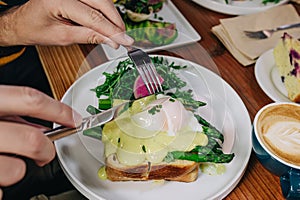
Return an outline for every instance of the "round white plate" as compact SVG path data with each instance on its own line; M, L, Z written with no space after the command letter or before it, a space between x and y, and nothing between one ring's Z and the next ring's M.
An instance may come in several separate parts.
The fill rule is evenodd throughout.
M191 183L169 182L112 182L108 180L100 180L97 176L98 169L102 166L100 157L102 153L101 142L81 135L80 133L55 141L58 157L65 173L74 186L84 195L90 199L129 200L138 200L169 199L176 200L187 199L191 200L212 199L220 199L225 197L233 190L240 180L243 175L250 157L252 145L251 140L251 123L249 115L245 106L240 98L234 90L222 79L214 73L201 66L191 62L177 58L164 56L164 58L173 61L177 64L184 64L194 67L181 70L180 75L186 78L196 94L196 98L207 102L207 105L201 109L201 115L222 131L224 135L226 149L224 151L230 151L235 153L235 157L230 163L226 165L227 170L223 175L215 176L200 174L198 180ZM89 90L95 88L103 78L102 71L111 71L115 63L111 61L95 68L84 75L73 84L63 97L62 101L74 108L84 116L88 115L85 110L88 105L96 105L97 100L94 93Z
M269 96L273 101L278 102L291 102L291 101L288 97L286 88L285 88L284 84L281 80L281 78L277 68L275 64L275 62L273 54L273 49L271 49L262 54L258 59L255 65L255 67L254 71L256 79L258 83L267 96Z
M192 0L195 2L204 7L214 11L226 14L233 15L242 15L254 13L262 11L285 3L289 1L287 0L282 0L278 3L277 4L273 3L269 3L265 5L263 3L262 5L262 0L254 0L236 1L232 1L231 4L227 4L226 5L225 0Z

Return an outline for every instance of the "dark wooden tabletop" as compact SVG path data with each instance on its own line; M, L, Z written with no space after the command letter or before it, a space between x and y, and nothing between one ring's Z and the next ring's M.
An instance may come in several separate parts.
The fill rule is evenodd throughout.
M204 8L190 0L172 0L179 10L202 37L200 41L194 44L187 45L167 51L153 52L159 54L173 55L174 53L184 57L184 58L201 64L220 74L220 75L239 95L247 108L252 122L257 111L263 106L273 101L262 91L256 81L254 73L254 65L245 67L238 63L234 58L213 34L210 29L219 23L219 19L233 17L229 15L218 13ZM264 168L258 161L253 152L252 153L244 175L236 187L225 199L283 199L279 181L279 177L273 175ZM107 61L105 54L101 48L97 48L97 51L93 51L95 46L93 45L80 45L80 48L84 55L95 54L94 56L89 56L89 62L91 66L96 66ZM294 4L298 11L300 11L300 6Z

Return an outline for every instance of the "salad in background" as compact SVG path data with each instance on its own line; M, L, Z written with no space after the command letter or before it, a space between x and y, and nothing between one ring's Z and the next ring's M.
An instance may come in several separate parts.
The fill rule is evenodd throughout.
M125 24L127 34L134 38L136 46L145 47L154 47L158 46L167 45L173 42L178 36L178 32L176 28L176 24L171 22L164 21L163 17L159 16L159 12L163 7L167 0L115 0L114 3L120 14Z

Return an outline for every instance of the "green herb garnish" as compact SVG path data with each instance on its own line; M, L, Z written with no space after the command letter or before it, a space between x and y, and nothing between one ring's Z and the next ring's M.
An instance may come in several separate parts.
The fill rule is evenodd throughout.
M148 113L153 115L157 113L158 111L159 113L162 107L162 105L157 105L153 106L150 110L149 108Z

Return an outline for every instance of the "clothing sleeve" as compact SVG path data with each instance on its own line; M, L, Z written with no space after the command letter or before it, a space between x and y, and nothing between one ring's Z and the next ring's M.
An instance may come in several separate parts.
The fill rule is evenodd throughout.
M17 5L20 5L25 3L29 0L0 0L0 12L5 11L5 10Z

